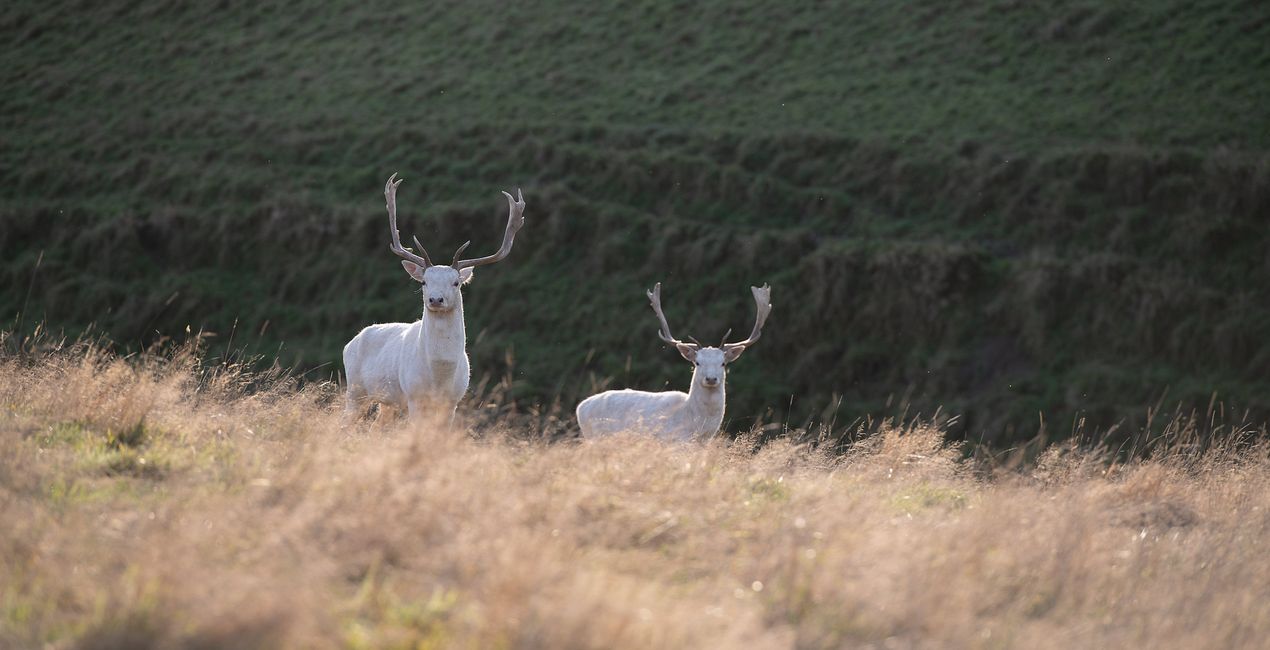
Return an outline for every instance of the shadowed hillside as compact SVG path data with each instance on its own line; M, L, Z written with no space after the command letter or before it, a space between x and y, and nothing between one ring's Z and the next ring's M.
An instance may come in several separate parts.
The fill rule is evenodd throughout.
M751 322L748 285L771 282L775 309L763 341L731 371L729 412L734 430L756 423L935 411L961 415L953 434L999 442L1035 435L1041 411L1051 432L1066 433L1077 416L1094 428L1144 416L1152 404L1208 409L1214 393L1230 414L1270 415L1270 117L1270 7L1260 2L1144 2L1129 10L1094 2L856 2L803 8L682 2L566 3L19 3L0 19L7 44L0 60L0 314L25 331L40 322L72 333L92 323L125 346L202 328L217 333L212 350L246 349L331 376L342 344L364 324L417 316L419 299L387 247L382 182L399 170L401 224L441 260L468 238L477 253L495 248L505 215L499 189L525 188L527 224L509 261L479 271L466 299L475 379L510 377L514 398L565 405L600 384L683 387L688 367L659 343L642 291L659 280L675 330L709 341Z

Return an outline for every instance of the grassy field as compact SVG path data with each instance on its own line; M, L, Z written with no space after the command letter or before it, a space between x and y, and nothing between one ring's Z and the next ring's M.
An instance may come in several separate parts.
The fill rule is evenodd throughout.
M334 375L340 346L365 323L413 318L420 309L411 284L388 253L380 190L390 172L402 172L402 223L441 258L469 238L476 251L493 248L502 224L500 188L525 187L528 223L509 262L480 272L467 297L474 375L491 383L511 378L510 396L525 405L571 404L600 385L681 386L687 369L657 342L641 290L664 281L667 309L685 332L706 340L749 322L747 285L770 281L776 306L769 332L730 377L730 429L918 413L955 413L952 435L1005 446L1037 434L1039 412L1059 435L1083 419L1092 428L1141 426L1150 406L1204 410L1215 395L1229 412L1270 416L1270 227L1270 74L1270 7L1262 2L1143 2L1120 8L1080 1L861 2L793 6L756 2L491 3L270 2L16 3L0 20L7 43L0 60L0 299L6 329L79 332L92 324L130 350L192 330L216 333L214 356L246 348L321 379Z
M521 412L493 393L462 414L464 431L377 421L341 430L332 386L247 374L240 368L202 365L189 352L122 359L87 345L4 356L0 366L0 648L595 648L1084 647L1259 648L1270 633L1270 562L1263 549L1270 527L1270 449L1237 430L1222 428L1222 444L1207 447L1192 422L1176 421L1132 460L1116 463L1094 448L1052 446L1023 463L1023 455L967 458L936 424L881 425L875 434L841 446L782 440L757 448L752 437L682 446L635 438L549 444L532 434L536 414Z

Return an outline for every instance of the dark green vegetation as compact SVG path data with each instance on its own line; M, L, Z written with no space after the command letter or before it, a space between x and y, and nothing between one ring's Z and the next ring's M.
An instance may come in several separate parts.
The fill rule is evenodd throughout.
M732 427L747 428L757 417L791 422L922 411L962 414L962 435L999 441L1036 434L1039 411L1060 435L1082 414L1092 428L1143 417L1151 404L1206 409L1215 392L1229 418L1270 415L1270 10L1266 2L1143 2L1116 9L1097 2L898 2L875 0L798 8L762 2L449 3L17 3L0 18L6 45L0 63L0 312L27 331L39 320L72 333L92 322L118 342L135 346L201 327L218 333L213 351L242 347L297 364L329 377L344 342L366 323L408 319L420 310L414 287L389 252L381 186L390 172L401 171L401 225L443 260L468 237L479 254L496 248L506 209L498 189L525 187L527 224L509 261L479 271L466 297L474 378L512 376L515 396L566 406L598 384L683 387L689 369L658 342L642 290L660 280L675 330L712 342L730 327L744 332L752 316L748 284L772 283L775 309L763 341L735 366L729 381Z

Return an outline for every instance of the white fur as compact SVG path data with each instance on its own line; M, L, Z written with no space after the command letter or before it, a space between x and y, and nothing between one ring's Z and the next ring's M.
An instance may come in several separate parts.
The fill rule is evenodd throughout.
M410 261L402 261L403 266L412 277L421 282L425 306L421 320L410 323L377 324L366 327L345 346L343 356L348 386L345 409L346 418L357 417L368 403L375 402L398 409L406 408L412 420L429 413L452 419L458 403L467 391L470 379L469 361L465 349L465 329L461 285L471 280L472 269L455 270L448 266L438 265L423 269Z
M680 347L681 354L695 365L689 393L679 391L651 392L632 390L615 390L603 392L585 399L577 406L576 413L583 437L590 438L622 433L653 436L668 441L703 440L717 433L722 423L725 409L725 393L726 353L718 348L704 347L689 353Z

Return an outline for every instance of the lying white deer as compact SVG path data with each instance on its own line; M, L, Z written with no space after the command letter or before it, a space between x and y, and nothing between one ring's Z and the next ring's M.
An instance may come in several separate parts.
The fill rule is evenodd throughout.
M757 341L771 309L769 286L751 287L757 310L755 323L750 337L738 343L726 343L727 335L720 347L704 347L689 336L690 344L673 338L660 302L660 282L647 294L660 324L659 337L676 348L682 357L695 365L688 394L679 391L649 392L628 389L608 391L591 396L577 405L576 414L583 436L589 438L625 432L654 436L664 440L681 441L707 438L717 433L722 423L725 409L725 366L739 357L746 349Z
M458 248L451 266L432 264L422 245L414 238L416 254L402 246L396 220L396 189L401 182L394 173L384 187L392 239L391 251L402 259L402 265L411 278L421 283L425 306L421 319L412 323L388 323L367 326L344 347L343 358L347 381L345 418L350 421L359 417L370 402L377 402L384 408L407 409L411 420L428 413L446 416L452 421L458 403L467 390L470 378L469 363L465 348L465 330L461 286L472 280L474 267L500 262L511 252L515 236L524 223L523 212L526 205L518 188L516 198L505 192L509 205L509 215L501 248L493 255L471 259L459 259L471 241Z

